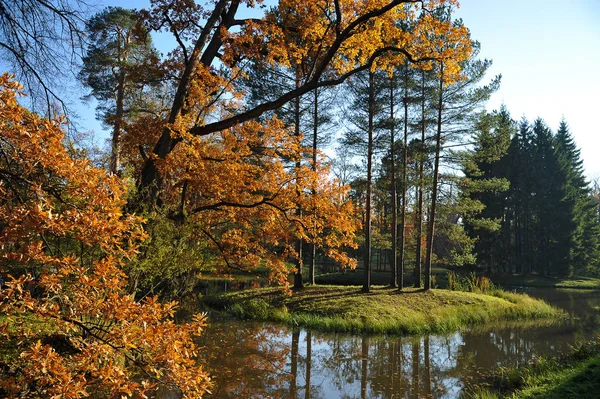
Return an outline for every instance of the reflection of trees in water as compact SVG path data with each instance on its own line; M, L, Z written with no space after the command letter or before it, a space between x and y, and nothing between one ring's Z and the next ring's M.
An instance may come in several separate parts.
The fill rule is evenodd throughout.
M479 381L479 373L491 371L499 366L512 366L526 362L535 356L551 355L564 350L578 337L589 336L600 323L600 312L594 308L600 306L600 295L592 292L588 295L560 293L559 304L577 315L560 326L528 329L521 327L493 327L494 331L457 333L446 336L410 337L368 337L337 335L235 322L213 323L203 338L207 360L216 383L214 397L225 398L241 397L324 398L453 398Z
M286 362L289 356L290 347L287 331L277 327L264 326L253 324L231 323L213 323L200 338L202 363L210 366L209 372L213 378L214 385L212 397L225 398L257 398L266 396L277 397L289 397L287 387L290 376L286 371Z

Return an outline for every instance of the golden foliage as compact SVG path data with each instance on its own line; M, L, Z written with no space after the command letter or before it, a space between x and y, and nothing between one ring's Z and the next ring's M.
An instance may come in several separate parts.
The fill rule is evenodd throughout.
M207 375L194 361L197 349L191 338L201 333L205 323L205 315L200 315L186 325L176 325L173 321L174 303L161 304L154 298L137 301L125 292L126 277L121 269L124 260L135 256L137 246L145 237L139 217L122 214L126 184L115 176L95 168L87 160L71 158L63 144L64 137L60 121L48 121L22 108L17 102L20 86L6 74L0 77L0 212L0 272L18 269L24 271L17 277L9 276L6 288L0 291L0 313L7 316L7 328L0 329L2 340L27 346L0 379L0 388L9 396L80 398L99 391L109 396L139 396L161 385L180 389L187 398L201 397L211 385ZM66 344L68 349L44 345L26 320L33 318L53 325ZM96 255L85 258L84 254L94 251Z
M457 0L404 1L400 0L281 0L260 18L236 20L236 10L242 3L254 8L254 1L215 1L212 10L188 1L153 1L151 9L145 12L149 27L173 31L177 38L189 39L195 45L174 50L166 64L178 71L178 87L170 112L132 122L126 129L133 168L141 174L140 190L160 189L160 202L176 220L191 220L198 228L193 240L204 241L220 258L218 270L269 268L273 281L286 284L289 271L283 261L299 257L292 244L299 239L314 243L330 256L348 265L353 262L344 255L345 248L355 245L355 232L360 228L353 205L345 202L344 189L331 180L321 160L315 172L305 164L311 150L302 147L292 127L271 116L270 112L319 86L337 84L358 71L371 68L389 70L400 64L412 62L414 67L431 69L433 61L444 62L444 78L448 83L461 78L459 64L472 53L467 30L441 17L440 8L457 7ZM247 95L239 81L245 76L245 68L248 64L292 73L297 86L271 102L267 100L251 109L245 102ZM145 159L140 159L139 146L154 151ZM204 20L204 30L200 29L188 20Z

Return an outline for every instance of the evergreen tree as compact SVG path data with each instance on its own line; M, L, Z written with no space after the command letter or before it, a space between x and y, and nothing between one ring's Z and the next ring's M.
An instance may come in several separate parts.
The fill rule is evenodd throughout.
M83 66L78 78L91 89L90 95L98 100L97 112L102 121L113 128L111 144L110 171L117 174L120 170L120 148L123 125L126 114L131 113L140 107L140 95L149 83L155 83L160 73L158 62L158 54L152 44L150 36L139 17L133 11L118 7L110 7L92 17L88 23L89 42L86 55L83 59Z
M571 238L571 244L569 254L569 265L568 272L581 271L587 266L597 263L599 256L599 246L600 228L597 221L595 205L592 199L591 189L584 175L583 164L580 155L580 151L576 146L570 134L566 121L562 120L554 139L555 153L561 173L566 177L563 188L570 217L569 223L561 226Z
M507 199L507 192L509 184L507 179L509 163L508 150L516 130L515 124L504 105L499 111L491 114L483 113L476 125L474 149L465 160L465 179L463 183L463 195L474 202L469 206L474 211L465 218L465 227L470 236L475 238L474 249L478 265L485 268L490 274L495 266L501 266L505 270L511 265L506 260L506 254L510 253L509 237L505 228L508 224Z
M566 180L566 174L559 167L558 161L554 150L552 132L539 117L533 124L533 167L536 173L536 178L530 182L531 195L534 215L533 224L533 243L536 253L533 264L537 272L543 275L554 272L564 275L568 274L572 232L574 228L571 211L573 204L566 196L565 190Z

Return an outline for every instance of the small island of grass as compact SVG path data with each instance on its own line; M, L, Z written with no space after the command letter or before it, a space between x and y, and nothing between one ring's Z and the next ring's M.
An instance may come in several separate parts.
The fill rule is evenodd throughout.
M541 301L522 294L510 293L498 290L488 294L458 291L407 289L401 291L384 287L373 287L369 294L360 293L360 287L348 286L309 286L288 296L279 288L264 288L234 292L205 297L204 302L207 306L229 313L239 318L277 322L335 332L402 334L440 333L458 330L490 322L538 320L556 320L565 313Z

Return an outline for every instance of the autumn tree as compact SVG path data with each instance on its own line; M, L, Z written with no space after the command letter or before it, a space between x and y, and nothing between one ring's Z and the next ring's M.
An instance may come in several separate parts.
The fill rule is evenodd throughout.
M0 333L2 343L18 351L0 370L0 394L7 397L57 397L80 398L95 394L109 397L140 396L162 387L179 390L187 398L201 397L210 387L210 378L195 361L197 348L192 339L204 326L204 315L200 314L187 324L174 324L173 316L176 303L160 304L155 297L138 301L126 291L127 278L122 269L125 262L135 257L139 243L146 237L139 217L122 212L127 192L125 181L92 166L85 158L73 158L64 147L64 124L59 120L46 120L20 106L17 100L21 87L5 73L0 78L0 210L0 274L9 276L5 288L0 291L0 312L3 316Z
M221 0L208 7L177 1L168 4L156 2L146 15L151 29L171 31L179 46L168 62L172 65L177 89L173 97L170 111L154 124L148 135L157 139L152 152L144 160L138 180L138 192L148 206L166 207L173 219L200 222L198 240L205 240L222 259L218 267L249 269L261 263L274 269L278 281L285 281L282 257L299 254L289 243L299 238L309 241L308 226L314 229L314 237L329 255L335 255L335 249L352 242L350 230L339 223L352 219L342 213L344 194L328 183L323 168L288 167L290 161L295 161L302 151L292 132L275 116L259 118L321 87L337 85L358 72L383 68L392 63L436 58L439 54L430 41L427 32L448 33L448 39L455 43L446 54L453 76L458 76L457 63L470 52L470 43L464 40L466 30L438 19L429 11L441 4L440 0L432 0L416 4L410 1L332 1L298 2L283 0L260 18L239 19L236 14L242 5L253 7L254 1ZM291 66L291 60L306 63L305 72L294 86L274 99L267 99L251 107L246 106L246 94L236 83L250 63L266 67ZM410 33L397 27L398 20L414 20L415 29ZM306 195L313 187L320 193L318 199ZM297 216L296 211L301 203L305 212ZM385 54L396 54L387 61L380 57Z

